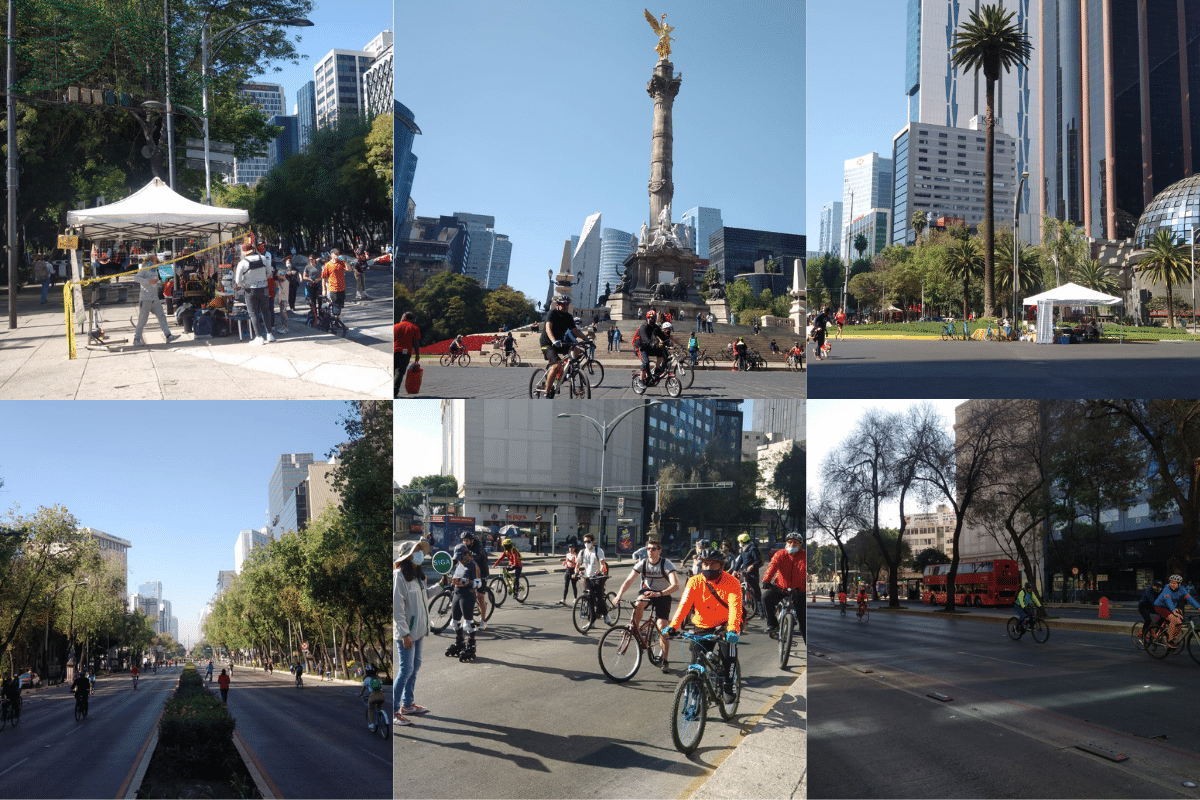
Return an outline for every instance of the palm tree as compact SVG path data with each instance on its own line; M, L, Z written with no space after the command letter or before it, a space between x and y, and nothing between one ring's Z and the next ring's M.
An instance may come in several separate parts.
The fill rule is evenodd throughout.
M1115 295L1122 289L1121 282L1115 270L1102 264L1096 259L1088 259L1076 267L1072 275L1072 280L1076 283L1090 289L1108 294Z
M1006 12L998 5L985 5L977 12L971 11L968 19L955 35L955 52L951 59L952 64L965 70L983 71L986 82L986 142L985 195L986 239L984 250L984 315L993 316L994 252L995 247L993 182L994 174L995 83L999 79L1001 67L1008 73L1013 67L1025 64L1031 54L1032 46L1025 32L1011 22L1015 12Z
M1070 275L1086 257L1085 252L1086 245L1083 229L1068 221L1063 221L1046 215L1043 219L1043 241L1041 246L1047 260L1054 264L1054 282L1056 287L1062 283L1062 274ZM1049 281L1048 274L1045 281Z
M969 282L972 276L978 275L981 271L984 263L981 254L977 239L955 239L946 249L945 267L950 276L963 282L963 320L967 318L968 310Z
M867 249L868 244L866 236L860 233L854 238L854 248L858 251L859 257L861 261L863 252Z
M910 226L914 229L916 236L916 244L920 246L922 234L928 224L926 211L919 209L912 214Z
M1154 281L1165 283L1166 287L1168 318L1168 327L1174 328L1173 299L1172 287L1176 283L1187 282L1190 268L1189 247L1181 240L1177 241L1171 229L1161 228L1146 243L1147 254L1135 268Z
M1018 275L1018 291L1028 293L1037 289L1039 285L1040 267L1037 249L1026 245L1018 239L1017 243ZM1013 237L1004 235L996 246L997 264L1006 265L996 271L996 290L1011 296L1012 289Z

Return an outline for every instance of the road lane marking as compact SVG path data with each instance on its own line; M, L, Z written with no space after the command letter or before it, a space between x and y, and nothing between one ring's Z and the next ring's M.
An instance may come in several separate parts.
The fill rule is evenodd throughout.
M378 759L390 767L392 766L392 761L385 759L370 751L364 748L359 747L359 749L371 756Z
M1035 665L1022 662L1018 662L994 657L975 654L964 651L956 651L960 654L976 658L987 659L1013 664L1026 667L1035 668Z
M233 736L235 746L241 756L246 767L250 773L265 800L284 797L278 788L270 778L262 764L254 753L246 743L239 731L235 728Z
M0 778L5 774L18 766L25 761L27 761L29 757L27 757L17 762L12 766L0 773Z

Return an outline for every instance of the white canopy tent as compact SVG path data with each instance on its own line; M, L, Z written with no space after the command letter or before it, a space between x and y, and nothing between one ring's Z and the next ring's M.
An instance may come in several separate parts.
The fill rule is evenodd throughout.
M1053 307L1058 306L1094 306L1119 304L1123 302L1120 297L1109 295L1070 282L1024 300L1023 306L1037 306L1037 333L1036 342L1041 344L1054 342L1053 329Z
M188 199L176 193L162 180L155 178L139 191L120 201L100 207L69 211L66 224L87 239L105 238L140 239L197 237L225 233L249 222L248 212L241 209L212 207Z

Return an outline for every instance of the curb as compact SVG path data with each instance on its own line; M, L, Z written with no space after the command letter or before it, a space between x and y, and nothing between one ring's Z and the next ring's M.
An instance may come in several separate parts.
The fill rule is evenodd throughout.
M1061 629L1108 633L1127 634L1129 626L1137 621L1101 620L1092 621L1068 620L1057 617L1047 617L1046 621ZM984 623L1006 625L1010 616L974 615L969 612L952 615L942 614L936 618L951 619ZM928 616L939 612L917 611L906 608L893 609L885 606L870 608L873 613L916 615ZM839 611L836 605L829 609L834 612ZM806 604L806 609L812 607L813 604Z
M278 789L269 778L256 757L245 743L235 726L233 741L235 747L260 794L264 799L268 798L272 799L282 797Z

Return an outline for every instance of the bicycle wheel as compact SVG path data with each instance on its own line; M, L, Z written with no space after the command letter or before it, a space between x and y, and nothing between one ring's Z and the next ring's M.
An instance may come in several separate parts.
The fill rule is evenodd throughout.
M496 598L494 604L501 607L509 595L506 584L502 576L496 576L489 579L488 587L492 593L492 597Z
M330 332L339 337L342 338L346 337L348 330L346 325L337 317L331 318L330 327Z
M646 386L639 373L635 372L632 381L632 388L636 395L644 395L646 391Z
M9 716L9 709L6 707L0 710L0 730L3 730L7 723Z
M588 604L588 598L586 594L576 599L573 609L573 622L577 631L586 635L592 627L592 621Z
M442 367L448 367L452 362L452 357L448 352L440 357L439 362Z
M470 362L470 354L465 352L458 358L459 366L464 367L469 366Z
M1131 631L1131 636L1135 649L1142 650L1146 650L1146 643L1142 636L1142 631L1143 623L1139 622L1135 622L1132 626Z
M716 368L716 364L715 360L711 357L707 356L701 359L700 363L705 370L712 370Z
M619 623L621 615L621 605L618 604L615 592L608 592L606 598L608 614L612 620L612 625L616 627Z
M390 737L390 726L386 714L381 711L377 711L376 716L376 732L384 741Z
M429 607L430 630L435 634L439 634L448 627L451 620L452 604L452 595L448 589L436 595L430 602Z
M739 660L735 657L730 670L734 689L734 701L730 704L725 704L723 696L718 706L722 719L727 721L731 719L735 716L740 700L740 694L742 686L740 666Z
M1031 635L1036 642L1041 643L1045 643L1048 639L1050 632L1048 624L1039 618L1035 617L1031 619L1030 630Z
M785 613L779 619L780 624L778 633L779 657L779 664L781 669L786 669L790 658L793 635L793 630L795 621L791 613Z
M490 366L497 367L504 363L505 359L505 355L499 352L495 352L491 354L489 361Z
M601 669L612 681L619 683L626 682L636 674L641 662L641 648L636 637L629 628L612 627L603 634L598 645L598 657Z
M486 593L487 595L487 613L483 617L484 621L490 621L496 607L495 597L494 594L488 586ZM477 598L476 607L477 613L479 613L479 606Z
M591 358L586 364L585 369L590 385L594 388L601 385L605 374L604 367L601 363Z
M751 620L758 614L757 604L754 596L748 587L743 590L743 610L744 618L747 622Z
M690 366L681 363L677 368L676 374L681 384L683 389L690 389L694 382L694 371Z
M529 389L529 395L530 399L542 399L545 395L544 391L540 388L545 376L546 371L545 368L538 368L533 370L530 378Z
M1171 648L1167 645L1168 631L1165 626L1152 634L1147 643L1146 652L1152 657L1158 659L1165 659L1170 653Z
M1006 627L1007 632L1011 639L1015 641L1020 639L1024 632L1023 630L1019 625L1017 618L1015 616L1008 619Z
M586 376L579 372L577 372L571 375L567 396L571 399L591 399L591 388Z
M648 645L646 652L649 660L652 665L656 667L660 667L663 661L663 653L661 636L652 619L648 619L643 623L642 630L643 637Z
M75 706L75 712L74 710L75 719L78 723L83 717L83 708L80 702L77 699Z
M701 677L698 673L689 671L677 687L674 697L671 720L671 734L674 745L681 752L687 754L693 752L698 746L702 737L707 715L707 698Z
M524 604L528 597L530 589L530 584L527 577L523 576L518 580L514 586L513 597L520 603Z
M1200 638L1193 631L1187 630L1187 650L1192 659L1198 664L1200 664Z
M668 395L672 397L679 397L683 389L681 382L675 375L668 375L665 379L665 385Z

